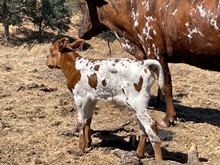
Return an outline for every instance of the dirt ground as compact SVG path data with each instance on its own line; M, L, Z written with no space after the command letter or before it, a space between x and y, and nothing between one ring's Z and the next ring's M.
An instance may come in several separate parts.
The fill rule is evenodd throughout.
M49 50L50 44L35 44L31 48L26 45L16 46L0 46L0 164L9 165L37 164L60 165L68 164L99 165L114 165L120 163L120 159L114 154L115 150L120 149L128 151L135 150L136 145L132 145L128 142L131 136L138 136L139 131L137 121L134 113L123 106L110 104L100 100L97 105L92 125L93 130L111 129L115 128L129 121L132 122L125 127L125 130L115 133L105 133L101 132L93 135L93 142L94 148L86 153L81 155L77 153L78 141L78 137L68 136L62 134L64 131L73 129L76 118L76 110L72 98L71 93L67 90L65 78L60 70L50 70L45 64L46 57L45 54ZM184 64L170 64L170 68L173 81L173 93L175 101L175 105L179 119L176 125L168 128L159 126L159 134L162 140L163 157L167 160L173 160L183 164L187 162L187 153L192 145L196 145L200 162L209 165L220 165L220 73L211 71L204 70ZM92 45L88 50L78 52L83 56L94 58L107 58L108 51L106 41L94 38L86 43ZM165 114L165 105L163 100L159 108L154 107L157 90L156 84L152 89L152 99L149 108L150 115L158 121L162 120ZM121 47L116 40L111 46L113 53L111 57L131 57ZM67 35L77 37L77 30L73 28ZM152 159L152 152L146 150L146 157Z

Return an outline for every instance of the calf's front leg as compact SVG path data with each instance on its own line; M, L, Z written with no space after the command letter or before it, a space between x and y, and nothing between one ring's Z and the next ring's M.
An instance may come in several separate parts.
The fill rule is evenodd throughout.
M77 107L78 115L79 133L79 148L81 152L84 152L85 149L90 147L92 142L91 135L91 131L90 127L92 120L94 110L96 103L96 101L89 99L91 98L86 98L76 97L75 95L74 99Z
M80 129L79 136L79 148L81 152L84 152L85 149L90 147L92 142L91 133L90 125L91 125L92 118L88 119L87 119L85 124L79 124L79 131Z

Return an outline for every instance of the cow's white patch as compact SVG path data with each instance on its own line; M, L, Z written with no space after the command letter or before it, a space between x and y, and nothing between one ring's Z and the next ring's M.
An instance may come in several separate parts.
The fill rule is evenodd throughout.
M175 15L178 10L177 9L172 13L171 13L174 17Z
M126 39L123 38L123 41L125 42L121 42L121 44L123 47L125 49L129 51L132 51L133 47L130 46L130 41ZM122 39L122 38L121 37L121 39Z
M159 52L160 54L159 48L157 48L155 44L152 44L152 48L154 52L154 55L156 56L157 60L161 59L159 57Z
M206 12L204 6L202 5L197 5L197 9L199 10L201 17L205 17L206 16Z
M149 11L150 7L149 5L149 1L145 2L142 2L142 6L147 10L145 11Z
M139 14L137 11L137 14L134 8L132 8L132 15L131 16L134 22L134 27L137 27L138 25L138 20L137 22Z
M129 40L119 36L115 30L114 33L116 37L119 41L121 45L126 51L130 52L134 52L135 50L136 49L132 46L131 45L131 44Z
M172 4L170 3L165 6L165 10L167 11L168 7Z
M158 60L159 58L159 48L156 48L156 45L152 45L153 41L153 36L156 36L157 34L156 30L154 30L154 21L156 21L156 18L152 16L150 15L152 14L146 14L144 17L146 22L144 27L143 27L142 31L137 30L137 35L139 39L139 40L143 46L141 47L143 48L145 53L146 53L148 57L153 54L155 55ZM134 27L137 28L138 28L139 25L138 22L139 13L133 8L132 7L132 12L131 16L133 21L134 21ZM149 1L143 1L141 4L144 9L145 9L147 13L150 9ZM127 42L122 46L124 47L128 49L129 49ZM132 5L135 5L133 1L134 0L131 0ZM165 7L168 8L170 4L169 4Z
M145 17L146 21L145 26L143 30L143 34L145 35L145 40L150 40L148 39L152 40L152 38L150 34L151 30L153 31L154 29L153 30L153 25L149 24L154 21L156 20L151 16L146 17L145 15Z
M210 47L214 46L210 43L208 43L206 44Z
M145 53L146 51L148 58L150 54L154 53L154 54L159 61L159 49L155 47L157 46L155 45L153 45L149 43L154 43L153 40L152 35L151 37L152 33L155 37L157 35L156 31L153 26L153 25L156 20L157 19L151 16L145 16L146 21L145 26L143 29L142 34L143 39L144 37L145 48L144 46L145 51ZM147 51L146 49L147 47Z
M215 30L219 31L220 30L218 26L217 25L217 16L212 18L209 20L209 21L212 27L213 26L215 29Z
M145 42L143 38L139 33L138 36L138 37L142 44L145 45L145 43L147 46L148 48L149 46L147 42L146 44ZM147 55L149 55L148 51L145 46L143 46L144 52L147 52Z
M215 15L217 14L212 13L212 11L210 10L206 11L206 9L204 5L203 5L205 2L205 0L204 0L201 5L197 5L196 8L193 8L193 12L194 10L195 14L198 10L200 14L200 16L204 18L204 17L208 18L208 20L211 26L214 27L215 30L220 31L220 30L217 24L217 17L219 17ZM191 11L190 14L191 18L193 18L193 14L194 15ZM219 7L220 3L219 2L217 9L219 9Z
M136 28L138 26L138 22L139 21L135 20L134 25Z
M201 32L198 27L190 28L188 21L186 24L185 22L185 26L186 26L189 33L187 35L189 41L191 44L191 39L193 38L193 34L198 34L202 37L204 37L204 36Z

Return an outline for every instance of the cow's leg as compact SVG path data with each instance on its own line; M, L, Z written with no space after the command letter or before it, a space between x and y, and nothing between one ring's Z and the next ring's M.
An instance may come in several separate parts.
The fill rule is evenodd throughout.
M144 153L144 147L145 149L147 135L153 147L154 152L156 161L157 160L162 160L162 154L160 144L160 139L157 134L158 134L157 130L157 126L156 122L145 112L141 112L143 113L137 113L137 117L140 123L140 128L143 133L144 133L144 137L143 134L140 139L137 151L137 155L140 157L143 157Z
M166 126L170 126L171 122L172 124L176 118L176 112L174 108L173 98L172 91L172 84L170 72L167 62L163 60L164 61L160 61L164 72L164 78L165 82L164 89L164 95L166 102L166 115L164 119L163 120L166 125Z
M156 107L159 107L160 103L161 103L162 95L161 91L158 85L157 95L156 102Z

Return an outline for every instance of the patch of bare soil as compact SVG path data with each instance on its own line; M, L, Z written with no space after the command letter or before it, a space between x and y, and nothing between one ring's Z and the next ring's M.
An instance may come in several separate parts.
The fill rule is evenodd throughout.
M60 70L51 70L45 65L46 53L49 49L50 44L37 44L30 49L24 46L10 47L0 46L0 157L0 164L11 164L15 165L32 164L79 164L90 165L119 164L123 162L117 155L122 151L132 153L137 146L134 136L138 138L139 129L137 121L134 113L123 106L110 104L103 101L99 101L96 108L92 125L92 129L96 130L109 129L113 129L129 121L132 121L124 129L116 133L102 131L93 135L93 148L89 151L83 154L77 153L78 145L78 137L63 135L64 131L73 129L76 118L76 110L72 98L71 93L67 90L65 78ZM178 116L179 120L175 126L169 128L159 127L159 133L162 140L163 156L165 160L175 161L176 163L187 163L188 159L188 153L192 146L196 146L199 160L202 164L213 165L220 164L220 73L204 70L183 64L170 64L173 82L173 92ZM91 46L88 50L78 52L83 56L94 58L107 58L108 51L106 42L94 38L88 42ZM165 106L163 100L159 108L154 107L157 90L156 84L152 89L152 98L149 110L150 115L159 121L162 120L165 114ZM111 57L132 57L125 52L116 41L111 46L113 53ZM150 145L146 147L146 158L140 163L145 164L150 164L148 160L153 160ZM76 30L67 33L72 36L77 36Z

